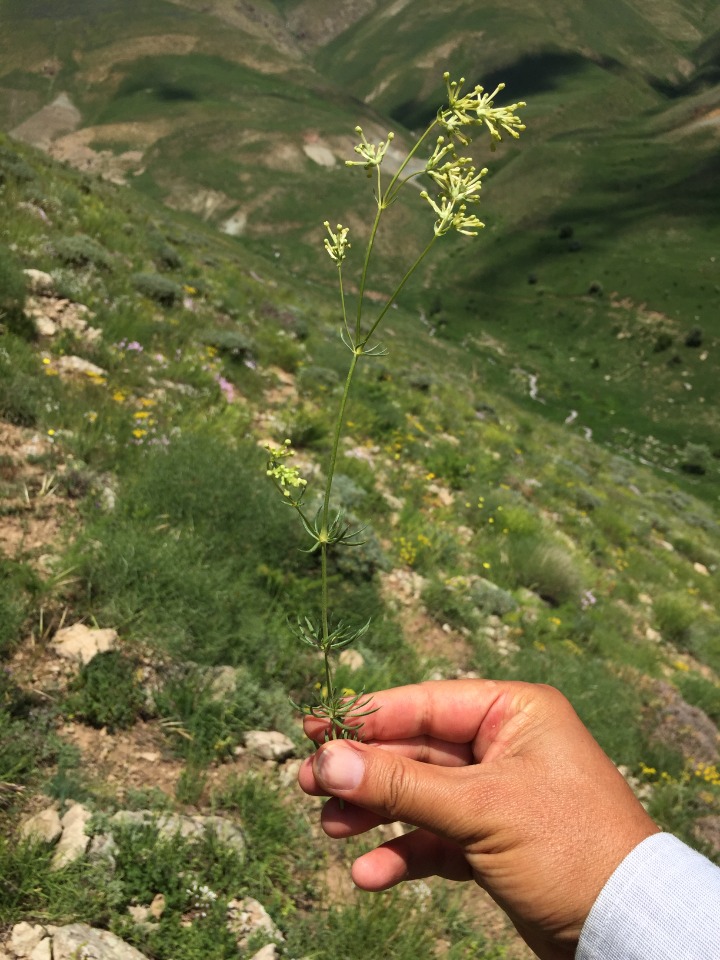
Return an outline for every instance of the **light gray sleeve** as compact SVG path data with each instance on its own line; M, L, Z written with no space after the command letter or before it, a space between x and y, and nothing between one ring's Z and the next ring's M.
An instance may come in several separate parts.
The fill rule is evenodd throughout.
M630 853L612 875L602 890L583 927L575 960L720 960L720 868L670 834L660 833L647 838Z

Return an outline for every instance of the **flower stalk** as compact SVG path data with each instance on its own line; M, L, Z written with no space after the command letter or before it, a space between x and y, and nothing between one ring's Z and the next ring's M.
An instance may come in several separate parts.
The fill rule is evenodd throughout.
M302 524L312 543L307 552L319 552L321 573L321 604L318 618L300 617L295 631L299 641L318 650L323 657L322 682L316 685L316 701L297 707L305 714L327 721L325 739L342 738L360 739L364 718L377 709L363 692L337 690L332 669L335 655L367 634L371 622L354 627L331 616L329 580L329 558L331 550L362 545L362 529L352 530L345 522L341 511L332 517L331 497L347 403L360 360L386 354L383 344L370 342L388 311L439 238L453 231L474 237L484 225L471 209L478 204L486 169L477 170L471 158L458 154L458 146L468 146L474 127L489 132L493 151L505 133L516 139L525 128L517 113L523 102L497 107L494 101L505 85L500 83L490 94L479 84L464 94L464 78L454 82L447 73L443 74L448 100L410 149L384 188L381 167L391 149L394 133L376 144L369 142L360 126L354 129L361 139L354 149L359 159L345 161L348 167L361 167L375 182L376 209L365 249L360 273L357 308L352 328L348 319L342 270L350 249L349 228L338 223L334 229L325 221L324 249L337 267L342 317L341 340L352 354L337 412L326 471L322 503L313 520L306 515L303 499L307 483L287 461L292 455L290 439L278 448L268 447L267 473L287 504L297 511ZM403 188L411 181L424 175L430 183L419 195L428 203L434 216L433 231L426 246L410 266L374 318L366 320L366 285L383 214L396 200ZM436 139L431 153L417 171L405 175L407 168L435 133Z

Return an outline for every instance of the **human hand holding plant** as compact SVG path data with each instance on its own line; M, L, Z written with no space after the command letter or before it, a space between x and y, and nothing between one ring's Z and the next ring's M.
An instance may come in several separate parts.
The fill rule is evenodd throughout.
M342 268L350 247L349 229L339 223L334 230L326 220L325 250L337 267L342 320L340 336L351 357L337 413L327 466L322 504L314 517L308 515L303 501L307 483L287 461L292 454L290 440L278 447L268 447L267 472L288 505L295 509L312 543L308 552L319 552L321 567L321 607L319 617L298 616L297 635L302 642L320 650L323 656L323 675L315 702L301 707L302 712L323 722L322 737L358 739L365 719L377 709L363 693L349 695L335 687L331 656L360 638L368 631L369 621L357 627L331 615L329 598L328 557L331 550L363 544L362 529L352 530L345 522L342 512L331 515L331 494L348 397L359 361L386 354L384 346L372 340L387 313L410 278L439 238L453 231L473 237L484 224L469 209L478 203L486 167L478 171L469 157L459 155L458 148L467 146L476 127L490 132L492 150L505 132L516 139L524 128L516 111L526 104L519 102L503 107L494 106L494 97L505 88L501 83L491 94L478 84L469 93L462 93L464 80L451 81L448 73L444 74L448 100L415 143L384 187L381 168L395 135L391 133L377 145L367 141L361 127L355 128L362 140L354 149L360 159L347 161L347 166L361 166L375 182L376 210L365 249L358 286L357 307L354 318L348 316ZM404 186L424 175L430 180L430 187L419 194L429 205L435 217L431 238L374 317L365 320L366 288L375 242L383 214L397 199ZM423 164L416 164L421 149L430 142L436 133L432 151Z
M492 895L539 958L550 960L574 958L582 926L606 881L628 853L658 830L614 765L585 728L565 696L547 685L481 680L430 681L376 693L372 699L378 711L366 720L362 743L325 743L299 770L299 784L308 795L331 796L322 812L322 827L335 840L360 835L383 823L398 820L418 828L363 854L352 866L353 881L362 889L379 892L405 881L436 875L451 880L473 880ZM328 723L310 715L304 722L306 734L317 743L324 738Z

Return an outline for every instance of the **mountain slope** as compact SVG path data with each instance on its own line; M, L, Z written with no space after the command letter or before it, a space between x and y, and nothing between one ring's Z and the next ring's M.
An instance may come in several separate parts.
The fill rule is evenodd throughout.
M362 175L349 176L341 161L351 156L357 122L372 141L397 132L390 166L411 141L406 128L432 118L443 94L441 74L446 67L489 85L505 80L508 99L528 98L522 143L506 143L491 157L479 146L477 160L491 167L483 197L486 232L477 254L460 247L435 261L423 285L408 286L404 299L442 335L469 345L489 334L502 347L507 362L479 355L494 388L536 404L526 389L529 375L543 383L543 413L558 422L576 412L577 427L665 466L679 466L687 440L720 451L715 370L719 329L717 245L718 13L711 2L578 4L558 0L542 6L526 0L509 10L503 3L329 4L315 0L237 4L224 0L132 0L111 4L5 0L0 38L0 120L15 137L41 146L59 159L134 187L239 239L245 248L272 255L291 273L330 283L321 248L324 219L360 227L372 197ZM379 240L378 292L385 290L425 244L432 223L420 198L389 219ZM712 458L710 475L694 479L714 499L717 468ZM686 349L683 341L698 327L703 347ZM657 451L648 450L648 438L661 441Z

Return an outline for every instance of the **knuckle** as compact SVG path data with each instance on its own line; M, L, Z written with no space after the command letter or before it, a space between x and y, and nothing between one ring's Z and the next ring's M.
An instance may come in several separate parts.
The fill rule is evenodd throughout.
M408 800L412 792L411 777L402 762L396 762L389 766L385 772L383 788L384 805L387 815L394 819L403 815L407 810Z

